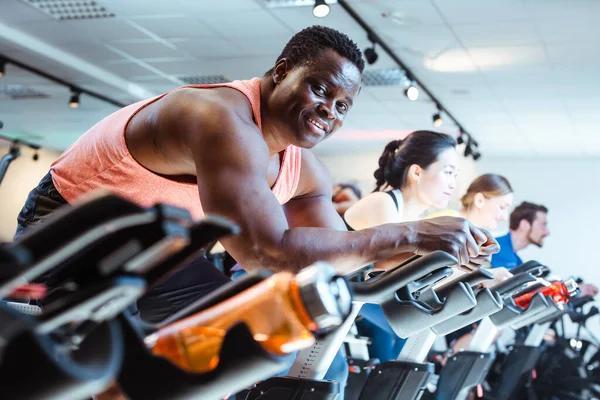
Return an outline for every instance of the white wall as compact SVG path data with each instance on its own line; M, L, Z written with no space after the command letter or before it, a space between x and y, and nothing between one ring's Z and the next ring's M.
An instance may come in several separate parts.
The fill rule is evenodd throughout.
M32 160L33 152L30 148L21 148L21 156L11 163L6 174L0 186L0 241L11 241L17 225L17 216L24 204L28 194L39 182L43 176L47 173L52 162L58 157L61 153L43 149L39 151L39 158L36 162ZM0 156L5 155L8 151L8 147L0 147Z
M492 172L503 174L510 182L515 192L515 205L524 200L545 205L549 209L548 218L551 235L545 239L543 249L531 246L519 253L523 260L535 259L546 264L556 272L566 277L572 274L577 274L600 286L600 262L597 258L598 250L598 232L600 228L600 213L598 209L600 201L600 186L597 181L600 170L600 158L482 158L477 164L478 171L482 173ZM508 229L507 223L503 231Z

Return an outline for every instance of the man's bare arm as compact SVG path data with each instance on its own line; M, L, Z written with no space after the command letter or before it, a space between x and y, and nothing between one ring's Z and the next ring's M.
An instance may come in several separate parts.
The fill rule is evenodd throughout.
M420 229L420 223L390 224L356 232L346 232L334 229L308 227L304 224L289 225L284 211L269 188L266 178L270 155L261 133L253 122L251 109L245 98L221 100L216 96L193 95L188 93L184 103L174 105L173 117L160 122L188 148L180 155L185 159L189 153L190 165L194 165L197 178L201 202L206 214L217 214L236 222L241 228L241 234L222 240L224 247L246 269L266 267L278 270L298 270L318 260L328 261L341 269L354 268L380 260L390 258L399 253L412 252L426 253L437 249L449 252L468 262L470 253L477 255L480 246L490 238L466 222L455 219L449 224L429 220L427 230ZM324 202L324 197L310 201Z

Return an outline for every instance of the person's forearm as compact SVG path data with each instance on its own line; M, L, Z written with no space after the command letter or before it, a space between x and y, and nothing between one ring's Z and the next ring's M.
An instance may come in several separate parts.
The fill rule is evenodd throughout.
M293 228L286 231L279 245L266 246L259 251L258 264L271 269L297 271L317 261L323 261L331 263L340 273L346 274L365 265L390 258L402 253L414 251L412 228L408 225L388 224L375 228L352 232L340 231L322 228Z

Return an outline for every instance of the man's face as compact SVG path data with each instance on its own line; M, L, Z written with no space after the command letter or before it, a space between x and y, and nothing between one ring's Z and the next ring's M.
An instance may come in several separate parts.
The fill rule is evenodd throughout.
M543 245L543 239L551 234L548 228L547 214L541 211L537 211L536 216L531 226L528 238L529 238L530 243L535 245L541 248Z
M278 129L282 131L294 145L305 148L311 148L331 135L342 126L345 118L352 106L354 98L358 93L361 82L361 74L357 67L350 61L329 48L323 52L317 59L303 65L296 66L288 70L279 63L275 69L276 86L270 106L270 111Z

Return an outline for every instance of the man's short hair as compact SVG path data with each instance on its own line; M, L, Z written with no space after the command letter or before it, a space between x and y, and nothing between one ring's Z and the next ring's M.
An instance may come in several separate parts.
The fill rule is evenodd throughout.
M514 209L510 215L510 230L516 230L519 226L521 220L525 219L532 225L536 217L538 211L548 214L548 210L545 206L532 203L528 202L523 202Z
M350 39L346 34L328 27L315 25L304 29L297 33L290 39L277 59L275 64L285 57L292 66L296 66L319 57L323 51L330 49L334 50L340 55L346 58L356 66L362 75L365 65L361 51L355 42ZM273 67L264 74L269 76L273 71Z

